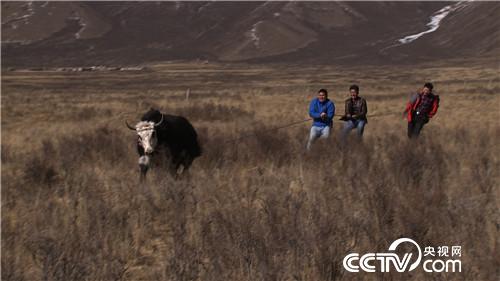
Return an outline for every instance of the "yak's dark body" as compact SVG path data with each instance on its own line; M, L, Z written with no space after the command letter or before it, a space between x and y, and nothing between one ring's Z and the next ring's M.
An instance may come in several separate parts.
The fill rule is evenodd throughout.
M194 159L201 155L201 149L197 137L197 133L189 121L185 117L163 114L163 121L155 128L157 140L157 147L153 154L163 153L166 148L167 157L170 157L170 170L174 175L180 166L183 165L183 171L187 170L191 165ZM152 109L142 116L141 121L151 121L157 123L162 120L162 114L157 110ZM145 154L143 147L139 144L137 145L139 156L144 156ZM142 171L144 177L148 169Z

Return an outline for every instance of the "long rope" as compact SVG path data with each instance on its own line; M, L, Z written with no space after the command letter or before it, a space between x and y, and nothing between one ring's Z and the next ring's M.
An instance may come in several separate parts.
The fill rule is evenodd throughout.
M312 118L308 118L303 120L297 121L283 125L267 129L266 131L273 131L282 129L290 127L304 123L312 120ZM240 136L239 137L227 140L224 142L227 143L234 142L244 138L251 137L256 135L259 133L256 131L252 131L254 132L247 133ZM399 114L399 112L389 112L387 113L382 113L370 115L367 115L367 117L371 117L369 118L384 116L395 114Z
M308 118L303 120L297 121L283 125L267 129L266 131L273 131L282 129L290 127L304 123L312 120L312 118ZM228 143L240 140L241 139L257 135L259 133L256 131L252 131L254 132L247 133L240 136L236 138L230 139L225 141L225 143ZM369 115L366 116L370 118L384 116L395 114L399 114L399 112L390 112L386 113L381 113Z
M273 131L282 129L287 128L301 124L312 120L312 118L309 118L297 121L283 125L278 126L267 129L266 131ZM223 143L228 143L237 141L242 139L245 138L257 135L259 131L252 131L254 132L247 133L240 136L239 137L227 140ZM136 110L134 111L121 112L120 114L111 120L107 120L106 124L108 124L112 121L116 119L121 119L121 116L128 114L135 113L139 110L138 109L136 105ZM396 112L392 112L388 113L382 113L370 115L366 116L368 117L376 117L394 114Z
M273 131L277 130L294 126L312 120L312 118L308 118L303 120L297 121L283 125L275 127L270 128L265 131ZM258 133L257 131L253 131L253 132L241 135L242 136L232 139L230 139L224 142L227 143L237 141L241 139L257 135Z

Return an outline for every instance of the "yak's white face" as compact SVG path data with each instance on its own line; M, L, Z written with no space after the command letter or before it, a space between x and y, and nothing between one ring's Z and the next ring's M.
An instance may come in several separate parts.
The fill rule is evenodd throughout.
M138 140L139 144L143 147L145 153L147 154L151 154L154 150L157 144L157 138L155 130L155 122L142 121L138 123L137 124L135 128L139 138Z

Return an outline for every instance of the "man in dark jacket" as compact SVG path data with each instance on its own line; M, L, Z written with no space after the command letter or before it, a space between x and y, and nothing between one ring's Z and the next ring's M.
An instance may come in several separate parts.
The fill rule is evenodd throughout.
M318 96L311 101L309 108L309 114L313 119L313 124L311 128L310 133L309 139L307 145L307 150L310 150L312 143L318 138L328 138L330 133L330 129L333 124L333 119L335 112L335 106L333 102L328 99L328 93L326 89L320 89L318 92Z
M356 128L358 137L361 138L363 134L365 126L367 122L366 114L367 116L367 104L365 99L359 96L359 86L353 85L349 87L351 97L345 101L345 115L340 119L345 121L344 125L344 129L342 131L342 139L345 140L347 136L352 129Z
M406 106L405 115L408 121L408 138L414 138L418 137L423 127L437 112L439 105L439 96L434 94L432 91L433 89L433 83L425 83L423 89L416 93L411 96L409 101Z

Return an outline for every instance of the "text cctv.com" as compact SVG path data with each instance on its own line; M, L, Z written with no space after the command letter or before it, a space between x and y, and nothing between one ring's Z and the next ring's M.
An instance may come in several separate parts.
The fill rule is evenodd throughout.
M423 255L419 245L414 240L407 238L399 238L390 245L387 253L367 253L361 256L357 253L351 253L345 256L343 260L343 265L346 270L350 272L358 272L362 271L367 272L390 272L392 267L398 272L402 272L411 271L417 268L421 263L424 272L462 272L461 259L461 246L438 246L436 252L434 247L425 247ZM414 253L406 253L401 257L393 251L402 243L410 243L414 245L418 251L417 259L410 264Z

